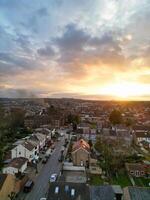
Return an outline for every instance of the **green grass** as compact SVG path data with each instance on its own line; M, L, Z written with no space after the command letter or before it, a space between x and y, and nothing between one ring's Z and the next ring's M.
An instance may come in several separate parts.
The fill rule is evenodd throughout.
M111 184L120 185L122 187L131 186L132 185L128 176L126 173L120 173L119 172L118 177L112 177L111 180Z
M90 185L103 185L103 181L99 175L91 175L90 178Z
M134 178L135 183L137 186L141 186L144 187L142 186L148 187L150 182L150 179L148 179L140 177L141 178Z

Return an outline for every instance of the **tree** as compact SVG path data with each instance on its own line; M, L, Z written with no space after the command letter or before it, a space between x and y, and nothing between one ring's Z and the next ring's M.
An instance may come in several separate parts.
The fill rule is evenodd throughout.
M91 149L93 145L91 138L88 142L88 143L90 147Z
M79 124L80 122L80 117L77 115L69 114L67 117L67 119L68 123L72 123Z
M97 138L96 142L94 146L96 150L100 153L102 152L102 148L103 148L102 142L100 138Z
M125 121L125 125L128 127L132 126L134 123L134 122L131 118L127 118Z
M67 122L71 124L72 124L72 125L74 132L77 128L77 124L81 123L80 122L80 117L77 115L69 114L67 117Z
M19 109L14 108L16 109L12 109L11 111L10 120L10 124L11 128L15 129L17 127L23 127L24 123L25 111L22 109L17 108Z
M55 106L54 108L54 105L52 105L47 109L48 115L53 116L51 115L55 115L58 114L58 110Z
M113 125L121 124L120 123L122 122L122 118L121 113L119 110L114 110L110 113L109 120Z

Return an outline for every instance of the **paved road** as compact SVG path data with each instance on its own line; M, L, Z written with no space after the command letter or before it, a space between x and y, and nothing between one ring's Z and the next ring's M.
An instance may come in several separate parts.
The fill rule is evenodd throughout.
M58 159L60 155L61 146L64 144L64 137L61 137L61 140L57 143L54 151L47 163L44 165L40 173L37 177L35 181L35 184L33 188L30 193L26 194L21 193L21 198L18 199L21 200L38 200L42 197L46 197L47 195L48 190L49 186L49 179L51 174L55 173L59 174L60 172L61 167L61 163L58 162Z

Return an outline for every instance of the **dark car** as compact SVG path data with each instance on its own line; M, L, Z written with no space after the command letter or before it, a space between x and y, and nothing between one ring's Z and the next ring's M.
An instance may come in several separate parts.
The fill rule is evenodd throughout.
M61 155L58 159L59 162L62 162L63 160L63 155Z
M44 157L47 159L51 158L50 157L50 154L48 154Z
M43 158L39 157L39 161L43 160L41 159Z
M48 157L45 157L42 161L43 164L46 164L48 160Z
M29 180L25 183L23 191L26 193L30 192L32 189L34 185L34 182L31 180Z
M45 151L43 150L40 152L43 154L45 154Z

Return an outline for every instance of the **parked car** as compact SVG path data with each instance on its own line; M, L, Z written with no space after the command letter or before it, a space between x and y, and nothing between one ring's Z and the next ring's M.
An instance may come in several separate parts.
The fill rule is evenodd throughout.
M43 150L40 152L43 154L45 154L45 151Z
M31 180L29 180L25 183L23 191L26 193L30 192L32 189L34 185L34 182Z
M46 157L44 158L49 159L50 158L50 154L48 154L44 156Z
M50 182L55 182L57 180L57 176L59 175L55 174L52 174L50 178Z
M43 160L41 159L43 158L39 157L39 161Z
M48 157L45 157L42 161L43 164L46 164L48 160Z
M45 198L40 198L40 200L48 200Z
M58 159L59 162L62 162L64 157L65 156L61 155L60 156Z

